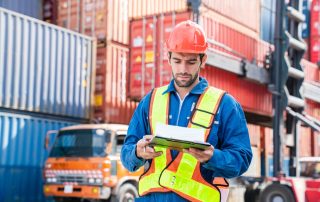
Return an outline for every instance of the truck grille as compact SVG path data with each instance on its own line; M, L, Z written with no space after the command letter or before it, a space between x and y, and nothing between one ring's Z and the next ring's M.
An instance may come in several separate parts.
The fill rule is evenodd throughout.
M70 175L61 175L57 176L57 183L61 184L66 183L71 183L69 182L73 183L82 184L86 184L87 180L87 178L85 176L81 175L74 175L68 174Z

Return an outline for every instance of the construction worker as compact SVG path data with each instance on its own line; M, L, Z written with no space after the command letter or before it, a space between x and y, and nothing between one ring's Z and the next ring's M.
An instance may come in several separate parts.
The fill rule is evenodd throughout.
M197 24L191 21L185 21L176 25L172 31L167 41L168 57L169 64L171 65L173 78L169 85L154 89L142 99L133 115L129 127L127 136L121 152L121 159L124 166L130 171L135 171L142 166L145 166L145 173L140 176L138 188L139 196L135 201L226 201L228 194L228 183L225 179L239 176L247 170L252 158L252 154L246 121L242 108L232 96L222 90L209 86L207 80L199 76L200 69L205 66L207 58L206 52L208 45L203 29ZM154 132L157 123L205 129L205 140L212 145L204 150L191 148L179 151L149 146L151 136Z

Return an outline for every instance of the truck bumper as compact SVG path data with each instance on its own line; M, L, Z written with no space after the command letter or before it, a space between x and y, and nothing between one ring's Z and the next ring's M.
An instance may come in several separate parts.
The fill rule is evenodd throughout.
M102 199L107 199L110 197L111 193L111 188L109 187L89 186L81 185L83 186L75 185L44 185L44 186L43 190L46 197L52 196L55 197L76 197L81 198Z

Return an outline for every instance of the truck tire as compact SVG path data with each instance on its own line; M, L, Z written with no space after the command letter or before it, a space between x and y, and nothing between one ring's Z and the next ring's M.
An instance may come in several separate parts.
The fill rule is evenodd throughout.
M118 198L119 202L134 202L134 199L138 196L138 192L136 187L133 185L129 183L125 183L127 184L122 185L119 190Z
M257 189L249 189L247 188L244 194L244 201L247 202L257 202L258 200L259 194L259 190Z
M260 199L259 201L264 202L295 202L295 199L293 193L290 189L290 188L285 185L279 184L272 184L268 186L261 192Z

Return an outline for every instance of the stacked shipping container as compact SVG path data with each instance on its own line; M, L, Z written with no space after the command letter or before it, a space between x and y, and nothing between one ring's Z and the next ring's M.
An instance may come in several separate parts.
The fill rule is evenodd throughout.
M155 16L134 21L131 22L131 36L130 34L131 45L130 60L128 94L133 99L140 99L156 86L161 86L169 83L172 77L170 67L167 60L167 53L165 50L165 41L173 26L187 19L190 19L191 13L187 12L177 13L173 12L168 14L162 14Z
M57 130L62 127L77 123L88 122L92 115L93 84L95 72L95 42L92 38L47 24L41 21L0 8L0 140L1 149L0 154L0 201L45 201L42 190L42 175L41 171L48 152L44 149L45 135L48 130Z
M101 0L97 1L89 0L62 0L60 1L48 1L52 8L57 8L57 14L52 16L52 22L56 21L58 25L89 35L97 37L97 67L95 97L95 118L101 122L128 123L134 110L138 103L127 99L127 71L129 60L129 25L130 19L153 14L187 9L187 4L185 0L173 1L156 1L149 4L147 1L109 0Z

